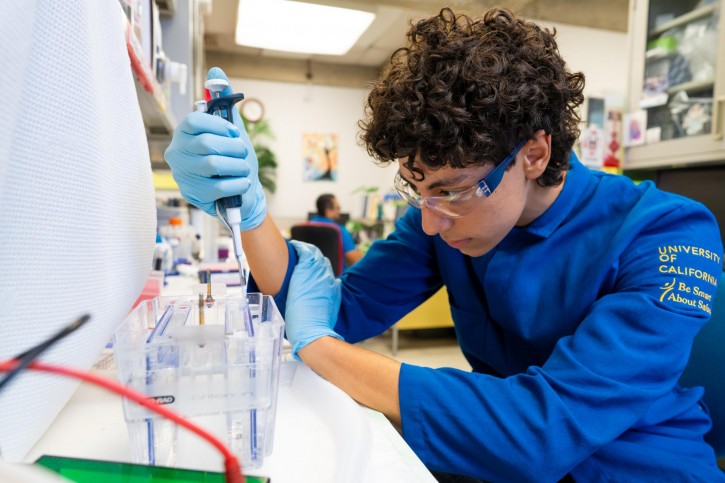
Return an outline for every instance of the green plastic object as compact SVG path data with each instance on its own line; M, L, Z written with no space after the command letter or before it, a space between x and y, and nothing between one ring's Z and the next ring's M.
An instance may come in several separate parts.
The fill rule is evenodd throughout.
M45 455L37 460L36 464L44 467L71 481L79 483L195 483L199 482L210 483L225 483L225 477L223 473L194 470L116 462L71 458ZM266 477L254 476L245 476L246 483L269 483L270 479Z
M647 50L658 48L669 53L675 53L677 50L677 41L675 37L671 36L664 36L656 39L652 40L647 43Z

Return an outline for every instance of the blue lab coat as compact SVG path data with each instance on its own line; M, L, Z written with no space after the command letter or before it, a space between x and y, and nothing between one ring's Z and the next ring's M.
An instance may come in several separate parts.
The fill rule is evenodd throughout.
M556 481L569 473L578 481L725 481L725 475L717 469L713 449L702 440L712 423L700 404L703 388L682 388L676 384L686 364L693 338L707 320L721 270L723 250L716 222L704 205L658 190L650 181L635 185L628 178L590 171L572 155L572 166L562 191L550 209L528 226L514 228L498 246L484 256L471 258L448 246L440 237L423 234L420 210L407 210L388 239L375 242L364 258L343 275L343 298L336 332L352 343L380 334L445 284L447 288L458 341L474 372L402 365L399 384L403 437L429 468L494 481ZM278 301L284 307L284 288Z

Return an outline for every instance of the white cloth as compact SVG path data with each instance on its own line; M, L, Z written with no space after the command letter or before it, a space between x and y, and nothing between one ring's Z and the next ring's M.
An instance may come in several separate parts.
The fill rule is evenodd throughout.
M42 356L43 361L86 369L90 367L141 291L151 266L155 235L155 209L148 148L123 33L123 13L117 0L27 0L4 3L0 20L0 91L4 99L0 120L0 359L7 359L35 345L85 313L92 315L89 323ZM77 386L77 381L26 372L0 391L0 453L6 461L20 461L59 412Z

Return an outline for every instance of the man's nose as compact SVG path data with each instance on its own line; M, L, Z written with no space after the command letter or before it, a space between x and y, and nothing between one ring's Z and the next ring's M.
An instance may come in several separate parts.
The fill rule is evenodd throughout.
M437 211L430 208L425 204L421 207L422 215L422 230L428 235L432 236L448 230L452 224L452 219L444 215Z

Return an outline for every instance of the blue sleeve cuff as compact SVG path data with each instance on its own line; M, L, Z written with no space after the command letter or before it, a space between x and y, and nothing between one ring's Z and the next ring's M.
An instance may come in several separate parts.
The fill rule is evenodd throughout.
M278 293L274 295L274 301L283 318L284 319L286 303L290 280L295 266L298 262L297 252L287 239L286 241L288 250L288 266L283 283ZM252 274L250 274L248 290L250 292L259 292L259 289L254 279Z
M401 423L404 439L424 464L427 464L429 457L426 450L429 439L426 434L424 426L421 422L423 418L418 404L420 395L415 389L425 385L427 374L431 369L403 363L400 370L398 392L399 390L399 404L401 415Z

